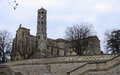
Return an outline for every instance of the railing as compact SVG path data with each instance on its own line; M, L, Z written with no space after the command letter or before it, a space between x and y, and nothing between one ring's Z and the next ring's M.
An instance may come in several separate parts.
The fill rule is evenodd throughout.
M74 73L79 73L77 74L75 75L83 75L88 72L94 70L94 71L98 71L99 69L99 71L104 70L106 70L114 66L119 63L120 65L120 54L106 61L102 62L101 62L87 63L83 65L68 72L67 71L67 75L74 75Z
M45 63L49 64L52 63L50 64L57 63L64 63L69 62L67 63L80 62L93 62L97 61L100 62L108 60L118 55L114 54L112 55L93 55L79 56L70 56L60 57L48 58L34 59L23 60L10 62L6 63L7 66L12 66L27 65L31 65L35 64L33 65L40 64L47 64Z

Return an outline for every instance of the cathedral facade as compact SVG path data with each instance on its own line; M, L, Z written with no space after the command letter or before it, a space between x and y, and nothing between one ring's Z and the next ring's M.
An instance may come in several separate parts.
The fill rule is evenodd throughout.
M47 11L43 8L42 8L38 10L37 15L37 31L36 36L31 35L30 33L30 29L25 28L20 25L20 26L16 32L16 35L13 41L13 44L11 58L13 60L19 60L31 58L37 58L50 57L61 56L76 55L76 54L72 49L70 43L71 42L64 39L52 39L47 37ZM100 48L100 40L96 37L98 36L92 36L87 38L91 40L88 41L90 41L89 45L88 50L83 53L85 54L99 54L101 53Z

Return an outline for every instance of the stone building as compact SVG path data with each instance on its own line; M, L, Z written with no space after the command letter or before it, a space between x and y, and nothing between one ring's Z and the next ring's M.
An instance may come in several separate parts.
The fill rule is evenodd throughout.
M37 31L36 36L34 36L30 34L30 29L25 28L20 26L16 32L16 36L13 41L12 55L11 56L12 60L18 60L30 58L37 58L46 57L63 56L72 55L76 55L76 54L72 49L70 45L70 42L64 39L56 39L56 40L49 38L47 38L47 11L43 8L42 8L38 10L37 15ZM100 54L100 40L96 37L98 36L92 36L87 38L91 40L90 41L89 45L88 50L83 53L86 54Z

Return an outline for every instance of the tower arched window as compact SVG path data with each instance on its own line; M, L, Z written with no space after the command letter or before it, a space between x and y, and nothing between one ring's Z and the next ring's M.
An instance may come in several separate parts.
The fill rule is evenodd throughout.
M44 14L44 11L40 12L43 14Z
M43 28L41 28L41 31L43 31Z
M44 17L42 14L40 18L43 19Z
M43 21L41 21L41 25L43 25Z

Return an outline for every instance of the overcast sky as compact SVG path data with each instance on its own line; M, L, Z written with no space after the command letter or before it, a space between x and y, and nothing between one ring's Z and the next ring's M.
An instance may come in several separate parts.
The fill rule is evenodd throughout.
M47 11L47 34L49 38L54 38L52 39L60 38L64 38L64 32L67 26L70 26L75 24L79 24L82 22L86 22L93 25L94 29L96 32L96 34L101 41L102 44L103 42L104 37L104 33L106 30L115 29L120 29L120 0L16 0L18 3L19 4L16 10L13 9L14 4L12 1L14 0L0 0L0 30L4 30L2 29L8 30L15 36L16 31L21 23L23 27L25 27L32 30L30 31L32 35L36 35L37 19L37 10L41 8L43 6ZM102 45L102 50L104 49Z

